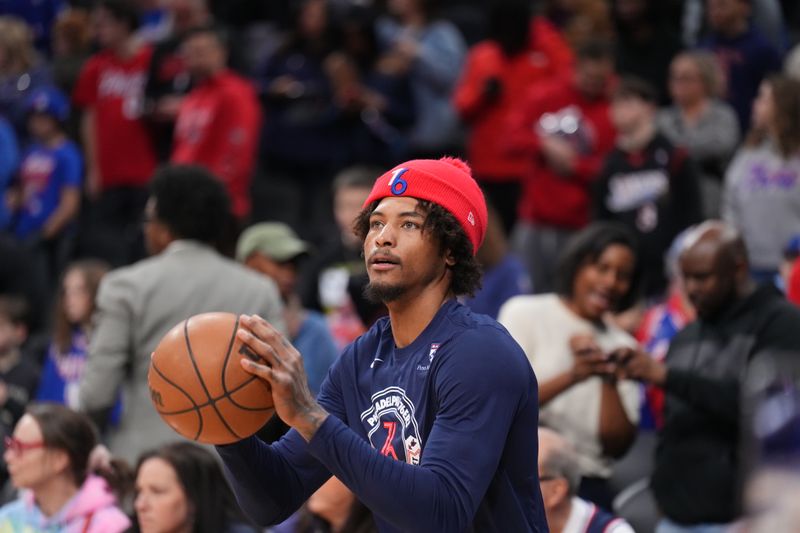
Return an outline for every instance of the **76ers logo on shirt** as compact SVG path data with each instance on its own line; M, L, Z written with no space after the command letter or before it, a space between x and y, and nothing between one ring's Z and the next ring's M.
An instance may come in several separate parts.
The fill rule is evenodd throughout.
M407 190L408 184L406 180L401 177L408 171L408 168L399 168L392 171L392 177L389 182L389 186L392 194L397 195L401 195Z
M371 399L372 404L370 408L363 412L360 417L367 428L367 435L372 446L384 455L415 465L420 463L422 448L422 444L416 419L414 415L415 408L403 389L396 387L389 387L374 394Z

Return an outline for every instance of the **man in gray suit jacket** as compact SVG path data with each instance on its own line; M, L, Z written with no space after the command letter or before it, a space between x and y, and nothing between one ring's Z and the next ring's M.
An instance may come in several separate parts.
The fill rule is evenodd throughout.
M144 228L145 238L151 257L109 273L102 281L97 297L97 314L84 376L80 386L80 407L101 422L113 406L122 387L124 412L119 426L112 429L109 446L113 454L133 462L141 452L180 437L162 421L152 406L147 384L147 376L151 354L164 334L176 324L198 313L221 311L243 314L259 314L274 324L283 325L282 304L276 286L271 280L250 271L219 254L214 247L223 237L229 218L229 200L221 182L205 170L191 166L172 166L160 170L152 181L150 198L145 209Z

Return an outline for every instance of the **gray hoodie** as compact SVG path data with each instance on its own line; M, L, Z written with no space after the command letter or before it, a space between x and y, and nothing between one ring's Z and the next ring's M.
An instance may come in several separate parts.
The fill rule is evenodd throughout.
M738 151L726 173L722 209L723 218L734 225L742 234L746 244L752 268L756 270L777 270L782 260L782 252L789 239L800 231L800 153L787 159L781 156L771 142L766 142L757 147L743 147Z

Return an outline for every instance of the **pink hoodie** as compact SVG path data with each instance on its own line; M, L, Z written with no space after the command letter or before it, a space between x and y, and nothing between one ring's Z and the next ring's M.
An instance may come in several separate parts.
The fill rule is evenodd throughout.
M26 526L42 532L77 533L121 533L130 527L131 523L129 519L116 505L116 499L109 489L105 480L97 476L89 476L74 497L65 504L63 508L51 517L45 517L35 503L33 495L30 491L24 492L20 498L0 508L0 531L19 531Z

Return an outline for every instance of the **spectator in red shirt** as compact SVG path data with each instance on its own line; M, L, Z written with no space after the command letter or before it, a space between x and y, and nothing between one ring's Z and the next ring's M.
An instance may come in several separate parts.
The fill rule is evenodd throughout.
M83 67L73 92L74 104L83 110L81 135L86 154L86 186L90 199L95 200L90 249L85 252L105 259L116 266L135 260L144 251L135 249L133 240L140 234L138 225L147 197L146 187L155 168L156 158L147 128L142 118L143 89L152 51L133 36L138 26L138 13L133 5L123 0L101 0L94 11L95 33L102 50L90 58Z
M255 90L251 83L226 68L227 48L224 34L212 27L194 29L184 40L182 47L184 60L195 86L181 103L176 124L172 161L176 163L194 163L205 167L223 181L231 197L234 215L241 221L250 214L250 185L256 162L256 155L261 119L261 111Z
M590 216L590 186L600 170L605 156L614 146L615 130L610 119L610 90L614 80L613 49L604 41L590 41L578 49L575 73L571 78L555 80L551 85L533 86L509 117L508 134L504 136L507 150L524 158L527 169L518 206L519 218L512 238L513 246L531 274L535 294L554 290L555 260L572 234L587 224Z
M504 229L509 233L516 218L516 209L522 178L528 165L528 153L507 153L504 145L508 114L518 107L522 96L530 87L554 78L568 79L571 73L572 53L564 40L550 23L542 17L531 18L529 4L522 2L501 2L492 8L490 19L490 38L472 47L468 54L462 77L455 90L453 102L462 120L472 128L467 141L467 153L473 172L487 196L503 218Z

